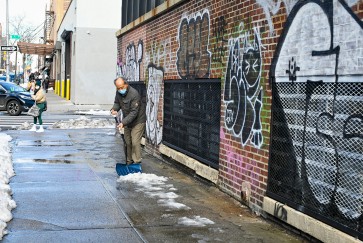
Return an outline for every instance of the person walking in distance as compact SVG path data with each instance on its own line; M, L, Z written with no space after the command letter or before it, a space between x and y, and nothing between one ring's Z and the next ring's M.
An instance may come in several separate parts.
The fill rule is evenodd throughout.
M123 118L118 126L119 130L120 129L124 128L124 136L126 143L127 153L126 164L141 163L141 140L144 133L146 121L146 108L141 99L141 97L137 90L133 88L127 83L126 79L122 77L117 77L114 81L117 91L115 97L114 105L111 110L112 115L117 115L117 112L121 109L123 114Z
M30 131L43 132L44 132L43 126L42 115L43 110L44 112L46 101L46 97L44 91L41 86L41 80L38 79L37 81L36 79L34 93L31 97L35 100L36 104L39 108L40 109L39 116L35 117L34 118L34 123ZM39 124L40 126L38 130L36 130L37 121L39 121Z

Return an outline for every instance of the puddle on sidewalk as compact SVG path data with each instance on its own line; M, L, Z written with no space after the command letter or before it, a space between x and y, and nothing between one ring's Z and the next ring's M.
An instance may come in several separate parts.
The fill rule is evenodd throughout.
M32 159L26 158L28 159L16 159L15 162L18 163L40 163L57 164L61 163L64 164L73 164L76 162L74 161L62 159Z
M71 146L74 144L70 141L58 141L40 140L36 140L32 141L28 140L17 141L17 146Z

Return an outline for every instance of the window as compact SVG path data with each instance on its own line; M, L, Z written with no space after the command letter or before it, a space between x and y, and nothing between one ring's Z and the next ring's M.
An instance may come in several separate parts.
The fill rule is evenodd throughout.
M121 25L122 29L124 27L138 18L142 16L146 13L150 11L154 8L164 3L167 0L122 0L122 21Z

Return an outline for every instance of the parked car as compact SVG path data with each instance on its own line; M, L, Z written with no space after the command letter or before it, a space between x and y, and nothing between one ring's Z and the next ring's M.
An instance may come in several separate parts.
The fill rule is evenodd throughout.
M28 111L30 107L34 105L34 101L31 97L31 94L25 89L24 88L13 83L2 81L0 81L0 111L6 111L12 116L16 116L20 115L22 111Z
M0 81L6 81L6 70L4 69L0 69ZM15 77L15 73L11 72L9 72L9 80L12 82L14 82Z
M4 69L0 69L0 80L5 81L6 81L6 70Z

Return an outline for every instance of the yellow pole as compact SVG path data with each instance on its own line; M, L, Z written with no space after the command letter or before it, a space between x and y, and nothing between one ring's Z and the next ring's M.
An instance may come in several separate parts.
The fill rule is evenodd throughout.
M58 80L57 85L57 95L60 95L60 80Z
M54 93L57 94L57 80L55 80L54 87Z
M65 84L64 80L62 80L61 87L61 97L64 98L65 96Z
M70 79L67 79L67 85L66 96L66 100L70 100Z

